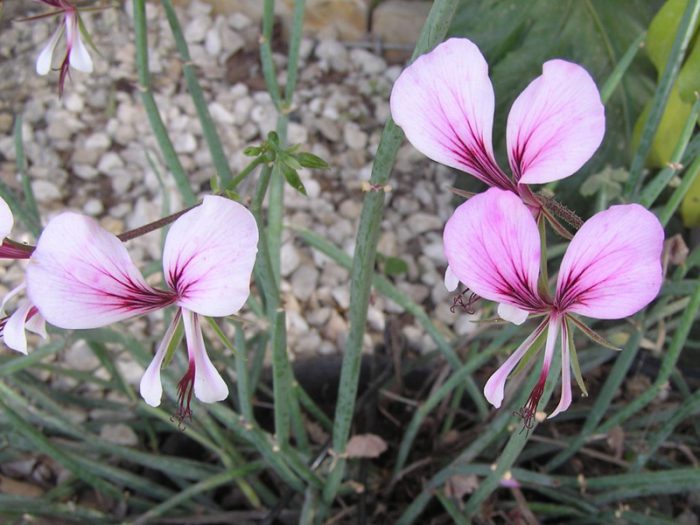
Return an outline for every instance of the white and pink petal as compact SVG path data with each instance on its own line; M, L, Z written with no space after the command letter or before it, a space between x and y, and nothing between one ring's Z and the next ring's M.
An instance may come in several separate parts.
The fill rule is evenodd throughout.
M476 195L458 207L447 223L444 232L444 250L452 273L472 291L483 298L512 306L529 312L542 310L546 306L536 289L540 266L540 239L538 229L530 211L513 192L492 188L484 193Z
M206 351L202 334L199 315L183 308L183 315L184 327L190 361L194 363L194 384L193 388L195 397L204 403L210 403L225 400L229 393L227 385L211 361Z
M492 186L512 188L513 184L497 165L493 155L492 136L494 109L494 92L488 73L488 66L477 46L466 38L451 38L417 59L402 72L393 87L390 99L392 118L403 130L410 143L429 158L451 167L465 171Z
M577 232L568 247L561 264L558 278L555 303L560 310L600 319L619 319L632 315L644 307L657 296L662 282L661 256L664 239L664 231L657 217L639 204L616 205L591 217Z
M31 301L48 322L60 328L81 329L100 327L160 308L172 303L174 299L172 294L154 289L147 284L131 260L125 247L117 237L103 229L94 219L70 212L57 216L49 222L39 239L27 269L27 292Z
M163 258L163 266L167 282L177 294L177 304L202 315L211 316L224 316L233 314L243 306L249 295L252 270L256 259L258 238L257 224L252 214L242 205L224 197L207 196L201 205L184 214L171 227L166 239Z
M144 373L140 382L140 392L145 402L151 406L156 407L160 405L163 391L161 379L161 368L168 349L173 341L173 338L181 318L180 310L178 309L176 314L173 318L164 335L151 362Z
M588 72L579 65L562 60L552 60L544 63L542 75L531 82L515 101L509 113L507 125L507 140L510 166L518 183L545 183L568 177L582 167L601 144L605 130L605 118L604 109L597 86Z

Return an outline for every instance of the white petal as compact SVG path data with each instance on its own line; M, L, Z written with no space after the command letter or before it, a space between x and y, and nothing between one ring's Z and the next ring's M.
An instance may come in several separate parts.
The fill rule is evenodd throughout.
M3 332L3 339L5 344L10 348L27 355L27 342L25 330L25 324L27 316L32 306L28 300L22 300L19 304L17 309L6 322Z
M160 405L163 390L160 377L161 367L168 348L171 342L177 326L180 320L180 309L173 318L161 341L154 357L145 372L140 382L140 392L145 402L151 406L156 407Z
M178 295L177 305L205 316L226 316L235 313L243 306L249 295L251 276L257 253L258 231L254 217L244 206L224 197L207 196L201 205L187 212L172 225L166 239L163 257L164 272L168 283Z
M0 314L4 314L7 304L15 297L26 289L26 284L27 283L23 282L11 290L5 295L0 306Z
M46 329L46 322L42 315L38 311L28 319L25 324L25 329L29 331L42 337L43 339L47 339L48 335Z
M561 355L562 360L561 367L562 376L561 395L560 401L556 409L547 418L551 418L568 409L572 401L571 378L570 355L568 345L568 328L566 322L562 322Z
M8 205L4 200L5 199L0 198L0 242L6 238L9 234L12 229L14 221L13 219L13 215Z
M446 269L444 278L444 282L446 289L450 292L454 292L459 285L459 280L457 276L452 271L449 264Z
M203 339L199 316L195 313L182 308L185 332L190 359L195 361L194 393L198 400L207 403L212 403L226 399L229 393L227 385L208 357Z
M516 325L521 325L526 321L528 316L528 312L517 307L506 303L499 303L497 312L500 318L504 320L508 321Z
M487 400L496 408L500 408L502 402L504 397L505 385L507 379L510 374L531 347L537 338L540 336L547 325L547 319L541 323L491 376L488 380L484 388L484 394Z
M90 73L93 71L93 64L89 53L82 40L78 24L77 14L70 20L66 19L67 39L69 43L69 61L71 66L79 71Z
M46 75L50 70L54 51L62 32L62 26L59 26L49 41L41 51L37 58L36 65L36 72L40 75Z

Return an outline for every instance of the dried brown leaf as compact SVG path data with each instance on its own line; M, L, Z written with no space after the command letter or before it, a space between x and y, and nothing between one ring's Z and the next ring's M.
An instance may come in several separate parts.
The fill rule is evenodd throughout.
M388 447L385 441L379 436L372 434L360 434L352 437L349 441L346 448L346 454L348 458L376 458L386 451Z
M450 498L461 500L465 495L473 493L479 486L479 481L477 476L473 474L468 475L454 475L449 478L445 484L445 495Z

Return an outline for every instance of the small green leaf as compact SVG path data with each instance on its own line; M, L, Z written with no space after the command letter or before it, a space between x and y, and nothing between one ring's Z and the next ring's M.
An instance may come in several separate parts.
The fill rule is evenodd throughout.
M629 175L627 170L620 168L613 168L607 165L601 172L591 175L584 181L579 190L581 194L586 197L590 197L596 194L604 189L609 199L613 200L621 195L623 186L622 184L626 181Z
M256 157L261 154L262 150L262 148L261 147L249 146L250 147L246 147L243 151L243 154L250 157Z
M287 182L295 189L307 197L307 193L303 184L296 170L293 169L283 162L276 163L277 164Z
M307 152L303 152L296 155L296 157L300 164L304 167L314 169L324 169L329 168L329 164L324 160L317 156Z
M213 193L220 193L221 189L219 183L218 177L213 175L210 179L210 186Z
M302 166L296 158L285 153L281 153L279 156L281 161L287 165L287 166L296 171L301 170Z
M397 276L408 272L409 267L406 261L402 259L397 257L390 256L385 258L384 265L384 273L390 276Z
M275 146L279 146L279 138L278 134L274 131L270 131L268 134L267 139L269 143Z
M227 189L223 191L224 196L234 201L241 202L241 198L239 194L233 190Z

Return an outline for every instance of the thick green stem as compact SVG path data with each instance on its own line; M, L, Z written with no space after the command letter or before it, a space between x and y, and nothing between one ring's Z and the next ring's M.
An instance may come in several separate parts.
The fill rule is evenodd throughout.
M350 308L350 327L343 360L333 435L333 449L339 459L331 469L323 494L324 504L330 505L338 492L345 468L345 460L341 457L345 450L351 427L357 392L361 357L376 251L385 199L383 188L388 181L395 157L403 139L403 133L390 118L385 126L375 159L370 180L372 187L381 190L366 192L357 235L357 241L351 273ZM427 51L443 40L458 4L458 0L437 0L433 5L414 52L414 57Z
M134 24L136 51L136 60L138 73L139 87L143 104L152 129L160 148L167 166L174 178L184 202L188 206L193 205L196 200L184 169L180 162L161 117L152 92L148 64L148 55L147 32L145 8L145 0L133 0Z

